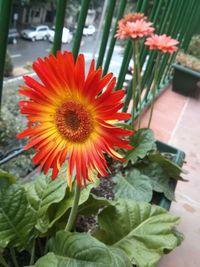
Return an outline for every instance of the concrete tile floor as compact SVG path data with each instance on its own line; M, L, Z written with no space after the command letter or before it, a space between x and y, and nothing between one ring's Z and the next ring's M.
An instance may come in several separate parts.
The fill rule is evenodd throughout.
M179 230L183 232L185 236L185 239L181 246L169 254L162 258L158 266L161 267L200 267L200 184L200 98L196 99L188 98L171 91L170 87L156 100L153 119L151 127L155 134L157 139L161 140L170 144L173 146L182 150L186 153L186 163L184 167L189 173L184 177L190 181L188 182L179 182L176 191L176 202L173 203L171 207L170 212L181 217L181 223L179 226ZM144 128L147 124L149 112L148 110L143 116L142 121L142 125Z

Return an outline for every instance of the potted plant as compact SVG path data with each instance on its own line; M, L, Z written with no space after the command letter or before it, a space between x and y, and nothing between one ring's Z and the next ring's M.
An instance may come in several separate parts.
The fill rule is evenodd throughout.
M129 121L132 115L121 111L125 92L122 90L114 91L116 80L110 73L102 77L102 68L95 69L95 64L93 60L85 77L85 64L84 55L79 55L75 60L72 53L59 51L56 56L51 55L43 59L39 59L32 65L42 83L28 76L24 77L26 85L21 86L20 93L29 99L20 101L21 113L26 115L28 120L27 129L18 134L18 138L28 138L25 150L35 147L36 154L33 158L33 162L38 165L44 174L38 174L36 179L23 183L5 172L0 172L0 264L5 267L33 266L38 267L78 266L132 267L155 267L161 256L177 247L182 242L183 237L176 229L180 219L161 207L170 208L162 204L165 197L171 202L174 198L174 187L177 180L183 180L181 176L182 170L179 165L183 164L183 153L157 142L150 128L133 130L133 123L120 123L119 121ZM154 36L146 42L154 49L153 42L160 40L162 48L169 52L176 50L176 41L166 36ZM144 30L142 35L152 33L153 29L146 19L143 14L137 14L137 20L130 23L133 28L141 24ZM138 86L140 90L138 42L135 47L136 55L135 67L137 71ZM133 83L133 100L137 85ZM142 32L138 32L134 38L138 38ZM150 121L151 123L153 108L152 103ZM155 71L154 87L157 84ZM155 99L155 88L153 87L153 94Z
M200 77L200 60L199 53L200 55L199 42L199 36L195 36L192 40L190 45L188 49L188 53L180 52L177 55L175 64L173 64L174 72L173 76L172 85L173 91L180 93L187 96L196 97L196 96L198 92Z

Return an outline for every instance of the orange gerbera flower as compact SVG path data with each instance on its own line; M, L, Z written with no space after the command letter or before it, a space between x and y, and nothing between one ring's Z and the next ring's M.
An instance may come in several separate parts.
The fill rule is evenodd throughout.
M159 35L154 34L146 40L145 45L149 46L149 49L152 50L159 50L163 52L164 53L172 53L176 51L178 49L176 45L180 44L179 43L177 40L170 37L165 34L159 36Z
M124 96L124 90L113 91L116 80L111 73L101 78L102 73L102 69L95 70L93 60L86 78L85 75L85 63L83 55L79 55L75 63L71 52L58 52L56 57L52 55L43 59L39 59L33 63L33 68L39 77L43 84L40 83L28 76L23 77L27 86L22 86L19 92L30 99L20 102L21 113L26 115L29 121L28 128L18 135L18 138L29 137L29 143L23 148L27 149L34 147L37 152L33 159L33 162L40 165L45 174L52 167L52 179L56 178L61 167L68 157L67 178L70 187L74 170L76 171L76 178L79 185L86 184L86 180L92 180L92 175L93 171L102 176L106 176L108 172L107 164L104 155L106 153L116 160L124 160L122 156L114 150L117 148L130 149L129 140L123 140L122 137L132 135L132 131L126 130L115 126L108 121L113 120L125 120L130 118L130 114L119 112L123 105L121 101Z
M145 20L142 19L138 20L134 21L136 22L128 21L125 24L124 21L119 21L118 25L118 29L116 35L117 38L121 39L132 38L132 39L141 38L152 34L154 30L154 29L151 22L146 22Z

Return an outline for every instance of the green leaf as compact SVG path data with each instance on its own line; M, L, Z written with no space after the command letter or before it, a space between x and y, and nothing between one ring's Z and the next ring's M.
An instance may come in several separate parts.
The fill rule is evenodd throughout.
M179 240L176 235L174 235L172 228L179 223L179 218L171 215L165 210L159 207L151 205L147 203L140 203L130 200L121 199L120 201L116 202L115 206L110 206L104 209L99 215L98 219L100 227L100 230L96 232L95 236L101 241L107 244L121 249L127 254L132 263L137 265L139 267L155 267L160 258L165 252L165 250L169 251L173 249L179 244Z
M25 248L30 238L31 233L35 224L35 213L30 206L27 200L25 190L20 186L16 184L8 186L4 191L0 191L0 248L4 248L7 246L12 246L20 248Z
M86 202L85 202L81 205L79 207L78 213L84 215L96 215L101 208L112 205L112 202L102 197L98 197L91 193L90 193L89 197Z
M49 215L50 221L48 227L49 228L50 228L63 216L70 210L73 204L74 200L75 187L73 185L72 190L71 192L68 187L65 196L62 201L57 204L51 206L49 210ZM86 200L87 202L90 192L90 191L93 186L93 184L88 184L86 187L81 190L81 193L79 201L79 205L83 204ZM66 223L66 219L65 217L65 221Z
M170 177L175 179L178 180L185 180L179 175L183 172L182 168L172 161L168 159L163 155L158 152L157 153L153 153L148 155L148 159L152 162L155 162L159 164L167 173Z
M156 148L155 139L152 130L147 128L143 128L145 129L139 129L131 138L130 143L133 147L133 150L128 151L127 155L126 156L127 160L131 160L132 163L135 163L138 159L142 159L146 156L148 152L155 149Z
M153 189L149 177L141 173L138 169L132 169L127 172L126 171L125 177L121 175L116 175L118 176L113 177L114 185L115 198L117 199L121 198L132 199L138 201L142 201L149 202L152 198L153 193Z
M126 267L131 267L131 263L125 253L119 249L114 247L110 247L97 240L90 235L89 234L73 233L63 231L59 231L54 240L51 240L51 252L37 261L34 267L64 267L68 266L73 267Z
M150 163L146 166L142 165L142 166L140 169L141 172L145 175L149 177L154 191L161 193L164 193L165 197L172 201L175 200L174 190L173 187L172 182L170 177L163 169L158 163L152 163L154 162Z
M50 220L48 211L49 209L53 204L61 202L65 196L67 185L67 181L58 176L53 182L50 177L51 176L40 175L38 178L27 186L26 187L27 193L27 197L30 204L35 211L36 213L37 221L35 226L40 232L45 233L49 228Z
M63 265L59 265L59 259L57 259L56 255L54 253L50 252L49 253L39 259L34 266L35 267L59 267L57 266L61 267Z
M178 242L178 246L181 245L181 244L184 240L184 234L180 232L175 228L172 229L173 234L177 237Z
M6 187L12 184L16 183L16 178L12 175L2 170L0 170L0 190L2 190Z

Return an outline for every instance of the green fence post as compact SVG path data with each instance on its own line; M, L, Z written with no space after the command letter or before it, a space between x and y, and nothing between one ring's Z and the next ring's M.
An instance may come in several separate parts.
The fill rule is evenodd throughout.
M122 63L119 74L119 76L116 87L116 90L120 89L123 85L124 80L127 72L130 60L132 56L132 41L130 40L129 39L126 45L126 46ZM136 8L136 12L145 12L145 10L147 7L148 0L138 0Z
M59 50L61 49L62 39L62 34L64 23L65 16L66 4L67 0L57 0L56 13L55 31L54 40L52 49L52 53L55 55L57 50Z
M139 12L145 12L146 8L147 8L148 0L144 0L140 2L142 2L142 4L141 8L138 9Z
M122 18L127 1L128 0L121 0L117 15L117 16L114 28L113 27L111 39L107 54L106 59L103 70L103 75L105 75L107 73L111 59L113 52L116 41L116 37L115 36L118 25L118 21Z
M116 90L118 90L122 88L123 84L128 68L130 60L132 56L132 44L131 40L128 40L125 50L123 59L120 70L118 77L116 88Z
M81 42L82 37L83 29L85 25L85 21L87 16L88 7L89 9L90 0L82 0L81 8L79 16L78 21L77 27L73 44L73 46L72 50L75 60L78 54Z
M154 23L155 24L157 20L160 13L160 10L162 6L163 0L159 0L159 2L155 2L151 11L150 17L150 21ZM141 66L143 66L145 59L148 54L148 48L145 46L143 46L141 52L140 58L141 62Z
M168 4L167 11L165 11L166 13L160 28L159 30L159 34L162 34L167 33L165 28L167 27L167 23L169 26L169 22L171 18L172 13L174 6L174 0L169 0L170 2Z
M176 34L178 27L177 27L179 22L182 10L183 5L182 7L183 1L181 0L177 0L174 4L173 8L171 11L171 17L170 17L168 25L165 25L166 29L166 33L170 35L171 36L176 38ZM171 64L172 56L167 53L167 54L164 55L163 58L160 68L159 72L158 83L159 84L162 82L164 82L164 79L169 79L169 77L165 75L165 72L169 69L167 68L171 68ZM171 61L170 59L171 57ZM163 28L164 30L164 27Z
M200 15L199 14L199 10L198 6L194 6L193 11L192 9L190 20L189 19L188 24L187 26L184 40L183 45L185 48L185 50L187 50L191 39L193 34L193 25L195 21L196 16Z
M6 54L7 42L8 34L10 19L11 12L12 0L0 0L0 113L1 111L1 105L2 95L3 85L4 69Z
M105 21L104 28L101 40L100 48L99 51L98 58L96 66L97 68L102 65L106 48L107 43L110 31L110 28L114 11L115 3L116 5L116 0L109 0L107 9Z

